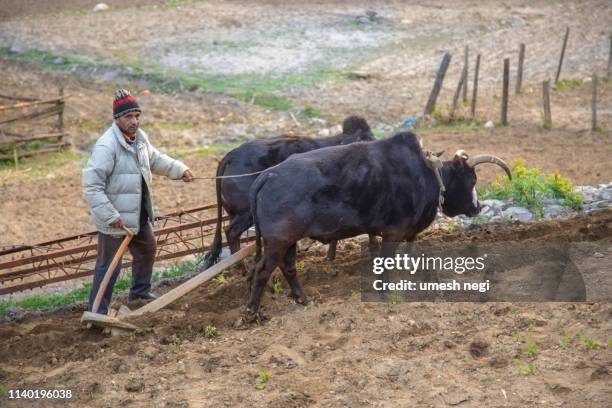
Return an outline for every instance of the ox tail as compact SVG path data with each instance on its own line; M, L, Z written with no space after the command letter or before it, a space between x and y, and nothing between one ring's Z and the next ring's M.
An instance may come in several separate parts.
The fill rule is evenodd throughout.
M255 262L257 263L262 257L262 248L261 233L257 216L257 197L260 190L263 186L267 180L269 173L264 173L264 175L257 176L257 178L251 187L250 194L250 206L252 214L254 226L255 228L256 246Z
M222 249L222 221L223 209L221 201L222 179L218 178L216 180L217 219L214 239L209 251L205 256L204 259L203 269L207 269L218 262ZM226 156L221 161L218 166L216 175L218 177L224 174L227 163Z

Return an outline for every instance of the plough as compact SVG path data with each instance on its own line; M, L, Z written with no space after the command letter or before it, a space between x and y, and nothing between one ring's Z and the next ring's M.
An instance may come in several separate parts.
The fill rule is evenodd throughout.
M92 312L84 312L81 319L82 323L87 324L89 328L93 325L110 329L111 335L117 335L139 329L139 327L124 320L134 317L140 316L146 313L153 313L167 306L192 291L224 270L239 262L251 254L255 251L255 244L250 244L232 255L209 268L165 294L145 305L133 311L123 305L117 310L111 309L108 315L104 315L96 313L100 302L96 299L92 308ZM103 281L98 291L98 296L105 292L106 286ZM131 238L128 234L123 244L126 248ZM114 268L113 263L109 269L111 273ZM119 255L122 248L120 247L116 256Z

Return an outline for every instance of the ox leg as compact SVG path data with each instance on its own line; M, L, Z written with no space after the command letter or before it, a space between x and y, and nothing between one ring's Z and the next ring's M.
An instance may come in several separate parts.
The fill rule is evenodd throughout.
M247 304L247 314L256 319L264 289L272 273L276 268L278 266L282 265L286 250L284 246L268 242L265 242L264 253L263 259L254 267L253 275L249 277L251 281L250 283L251 287Z
M293 245L287 252L284 259L284 262L281 268L283 275L289 284L291 289L290 296L298 303L304 305L308 303L307 298L301 285L297 277L296 260L297 246Z
M386 258L395 258L397 249L400 244L396 241L391 241L387 239L383 238L380 252L380 256ZM391 271L385 270L381 277L384 282L392 282L394 277ZM379 290L379 296L383 299L387 299L391 294Z
M227 241L232 254L237 252L240 248L240 237L252 224L251 214L248 212L242 213L235 216L230 219L230 223L225 228L225 232ZM240 266L243 276L248 274L248 270L245 261L240 261Z
M326 258L328 261L332 261L335 259L337 246L337 240L333 240L335 241L331 241L329 244L328 252Z

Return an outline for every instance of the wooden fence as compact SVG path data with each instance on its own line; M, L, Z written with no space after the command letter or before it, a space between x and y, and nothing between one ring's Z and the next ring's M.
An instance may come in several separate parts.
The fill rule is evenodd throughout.
M71 147L70 142L64 129L64 116L65 98L63 88L60 88L58 97L44 100L22 97L18 97L0 94L0 99L12 102L6 105L0 105L0 160L13 160L16 166L20 158L51 152L56 152ZM54 116L58 116L56 122L49 125L50 129L39 133L19 132L14 132L7 130L8 125L23 122L36 121Z
M435 80L424 110L424 115L429 115L433 113L452 57L447 51L443 56L436 75ZM463 95L463 101L468 102L467 94L468 74L468 61L469 49L465 46L462 71L453 96L452 104L450 108L449 121L455 119L455 113L460 95ZM508 106L510 95L509 89L510 77L510 58L505 58L503 62L500 119L499 123L503 126L508 125ZM541 125L545 129L551 129L552 123L550 96L550 79L542 81L542 111L543 121ZM526 48L525 43L520 43L519 48L515 90L514 95L522 95L523 76ZM591 119L591 128L593 132L600 130L597 124L597 100L599 79L594 72L592 78ZM560 55L555 74L554 84L559 83L571 28L567 27L564 34ZM476 60L470 113L473 120L476 115L476 105L479 69L481 62L481 55L477 54ZM605 77L608 82L612 77L612 33L609 37L609 53Z

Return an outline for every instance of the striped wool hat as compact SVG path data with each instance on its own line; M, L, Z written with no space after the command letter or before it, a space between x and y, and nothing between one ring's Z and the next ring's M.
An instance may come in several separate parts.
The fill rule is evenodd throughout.
M117 118L127 113L127 112L136 111L141 112L140 106L136 100L127 89L120 89L115 92L114 96L113 109L113 117Z

